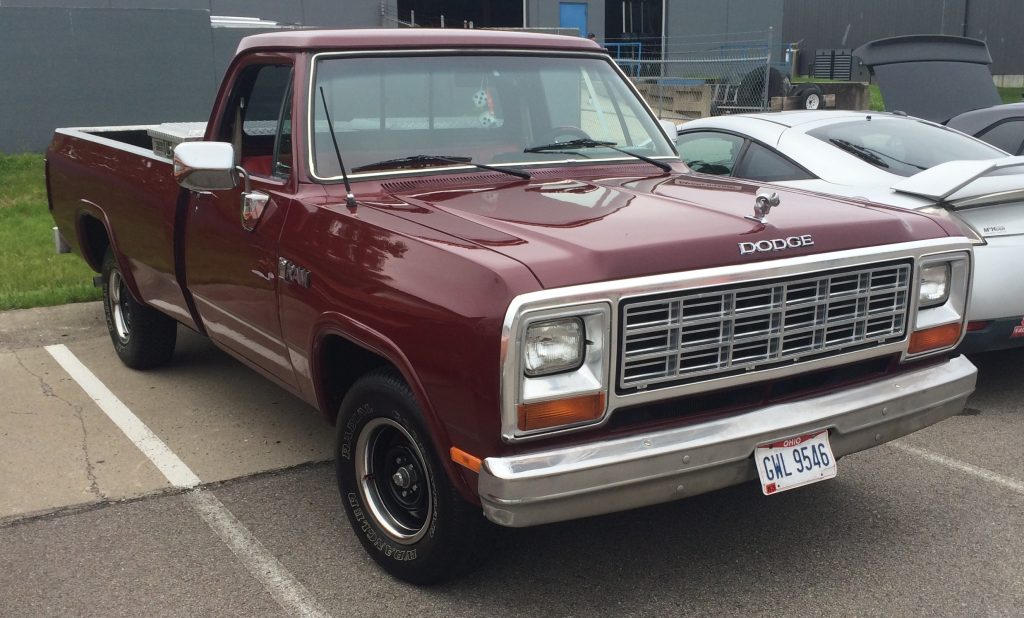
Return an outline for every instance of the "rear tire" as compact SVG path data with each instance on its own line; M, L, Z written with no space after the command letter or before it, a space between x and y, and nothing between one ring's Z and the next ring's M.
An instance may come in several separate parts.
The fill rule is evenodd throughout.
M146 369L165 364L172 358L176 343L177 321L135 300L128 288L111 250L107 250L102 265L103 303L106 322L116 354L126 366L136 369Z
M336 449L336 472L341 499L353 531L371 557L392 576L414 584L425 585L443 582L466 572L479 562L493 526L483 518L480 508L465 501L453 486L432 447L416 401L407 384L391 370L371 373L357 381L347 394L340 408Z

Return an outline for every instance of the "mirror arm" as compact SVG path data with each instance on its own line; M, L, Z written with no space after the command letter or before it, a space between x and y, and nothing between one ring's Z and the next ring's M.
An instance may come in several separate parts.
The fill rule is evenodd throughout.
M244 183L243 188L244 193L251 193L251 188L250 177L247 171L241 166L235 166L235 170L240 174L243 179Z

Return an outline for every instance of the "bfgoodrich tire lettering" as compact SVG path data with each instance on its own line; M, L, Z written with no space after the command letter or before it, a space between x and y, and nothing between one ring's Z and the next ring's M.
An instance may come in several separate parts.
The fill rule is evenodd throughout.
M356 382L344 399L339 413L336 452L336 471L341 499L355 534L371 557L392 576L416 584L431 584L447 580L468 570L481 558L482 537L491 533L491 526L483 518L479 508L464 501L454 488L432 447L415 399L406 383L392 371L370 373Z
M111 250L107 250L102 264L103 302L106 323L115 351L124 364L135 369L146 369L167 363L173 355L176 343L177 321L135 300L126 286L124 279Z

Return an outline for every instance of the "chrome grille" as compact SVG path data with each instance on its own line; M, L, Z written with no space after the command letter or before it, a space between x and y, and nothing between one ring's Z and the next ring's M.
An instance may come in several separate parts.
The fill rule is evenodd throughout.
M810 276L732 286L726 289L695 290L624 301L622 309L622 334L619 363L619 387L627 389L704 379L735 370L748 371L806 358L833 355L852 348L870 347L901 338L905 331L912 267L907 263L892 263L855 269L828 271Z

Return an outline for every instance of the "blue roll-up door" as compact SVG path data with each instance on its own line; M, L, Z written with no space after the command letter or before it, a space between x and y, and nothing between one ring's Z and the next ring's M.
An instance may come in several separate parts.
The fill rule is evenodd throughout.
M580 36L584 37L588 35L587 18L587 3L573 2L561 2L559 6L559 15L560 19L559 26L562 28L577 28Z

